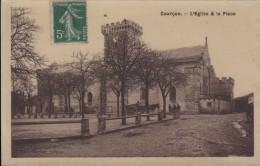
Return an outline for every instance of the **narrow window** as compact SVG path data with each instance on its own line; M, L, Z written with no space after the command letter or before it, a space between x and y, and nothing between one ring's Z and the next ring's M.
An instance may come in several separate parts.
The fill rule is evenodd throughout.
M92 103L92 93L90 91L88 94L88 103Z

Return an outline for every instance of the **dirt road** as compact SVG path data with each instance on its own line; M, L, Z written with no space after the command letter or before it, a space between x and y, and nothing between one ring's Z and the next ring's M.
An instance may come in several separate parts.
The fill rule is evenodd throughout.
M48 142L28 144L16 144L12 146L12 156L15 157L96 157L149 157L158 156L165 157L176 156L180 157L205 156L214 156L218 157L225 156L253 156L253 143L252 134L250 134L246 118L245 113L237 113L239 114L217 115L182 115L181 119L141 127L113 133L95 136L94 137L80 140L68 140Z

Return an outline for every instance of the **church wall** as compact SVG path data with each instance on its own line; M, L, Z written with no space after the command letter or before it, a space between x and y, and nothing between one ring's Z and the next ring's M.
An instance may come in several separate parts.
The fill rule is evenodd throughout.
M187 79L187 84L185 89L186 93L185 99L186 107L184 112L183 110L183 113L188 114L195 114L199 113L199 107L200 89L200 76L197 74L188 74Z
M99 106L99 102L100 98L99 99L100 91L100 83L96 82L98 83L93 84L92 86L88 87L88 91L86 92L84 102L85 100L85 105L88 107L94 107ZM59 95L54 95L53 97L53 101L54 109L55 111L64 112L65 106L65 98L63 96ZM71 101L71 106L75 113L76 112L80 112L79 103L80 102L76 99L74 94L72 94L70 99ZM91 92L92 94L92 103L88 103L88 93Z
M201 100L200 98L200 113L217 114L215 113L221 114L226 113L230 113L232 111L231 106L231 101L223 99L206 98L202 98Z

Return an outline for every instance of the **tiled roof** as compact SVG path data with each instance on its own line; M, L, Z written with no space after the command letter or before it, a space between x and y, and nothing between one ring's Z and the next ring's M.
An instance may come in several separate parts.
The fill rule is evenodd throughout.
M165 53L171 57L175 59L182 59L197 58L202 57L205 52L207 51L207 47L204 46L206 45L200 45L199 46L187 47L174 49L164 50L160 51L164 53Z

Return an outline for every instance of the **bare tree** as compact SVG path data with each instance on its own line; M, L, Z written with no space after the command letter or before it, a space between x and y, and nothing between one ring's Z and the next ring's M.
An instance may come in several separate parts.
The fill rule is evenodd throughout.
M34 50L35 37L36 33L39 29L34 20L29 18L31 11L29 8L11 8L11 65L12 79L19 78L23 79L23 77L27 77L29 74L33 74L34 73L36 68L42 66L45 62L44 58L43 56L39 56ZM14 87L13 85L13 89L14 91Z
M57 82L57 77L56 73L52 73L50 69L45 69L38 72L38 95L40 96L44 96L48 101L48 107L47 109L49 118L51 117L51 113L54 112L54 108L53 99L54 95L57 94L58 87Z
M111 40L113 41L108 40L106 44L105 57L104 56L105 63L107 67L107 76L111 75L113 76L117 76L120 81L121 91L121 98L122 116L126 116L125 105L125 97L127 80L133 76L136 70L135 66L142 55L142 51L143 52L145 48L145 44L138 38L134 35L128 32L124 31L123 30L120 34L119 32L117 39ZM122 120L122 124L125 125L126 121L124 117Z
M120 80L116 77L110 77L108 81L107 79L107 83L108 91L112 91L116 96L117 106L117 115L119 118L120 112L120 102L119 104L121 91Z
M185 74L180 71L176 66L173 59L169 58L166 54L160 53L160 58L157 69L158 70L156 73L156 81L158 86L159 86L163 100L163 108L164 118L166 118L166 97L167 97L169 93L171 88L180 84L185 84L186 82L186 78Z
M78 53L73 53L72 59L73 57L73 62L68 65L72 68L72 69L78 76L78 80L80 91L81 106L82 118L84 117L85 109L85 103L84 98L85 100L85 94L89 86L95 83L95 77L94 79L95 73L95 68L96 64L97 56L93 55L92 57L87 51L87 53L77 52Z
M149 89L153 88L156 84L156 80L157 64L159 63L159 59L156 52L151 50L146 50L143 55L138 62L137 65L138 70L137 75L138 75L141 82L144 85L145 89L145 102L146 112L149 113L149 108L148 110L149 104Z
M59 73L57 76L57 80L56 78L58 91L57 93L63 96L65 100L65 112L68 112L71 116L71 97L72 93L76 87L77 82L76 80L75 82L76 78L75 74L70 71L66 71L68 72Z
M22 80L23 91L26 93L27 97L27 108L29 116L29 118L31 117L32 109L33 103L34 105L32 98L33 96L36 92L36 85L33 83L36 81L32 80L35 78L29 75L28 76L27 78L24 78L24 80Z
M80 80L78 79L73 80L78 83L75 85L75 88L72 94L72 97L78 101L79 102L79 106L80 114L82 113L82 106L81 101L82 103L81 94L81 87L80 83L75 80Z

